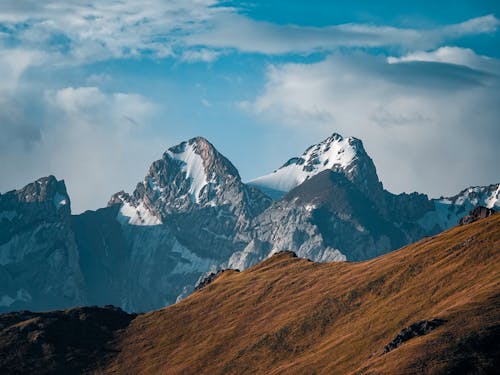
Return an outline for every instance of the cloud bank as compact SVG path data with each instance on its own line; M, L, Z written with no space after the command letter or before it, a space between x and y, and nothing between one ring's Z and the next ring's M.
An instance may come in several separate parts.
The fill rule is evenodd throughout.
M156 109L155 105L142 96L134 94L116 93L107 94L94 87L68 87L57 90L46 90L41 101L29 96L23 96L24 103L19 102L0 97L0 107L12 108L11 112L0 111L0 121L2 125L2 140L0 144L0 159L10 163L2 163L1 170L2 177L1 186L2 191L16 188L41 176L41 170L45 175L50 173L66 180L68 190L71 197L76 197L72 203L73 213L104 206L112 193L133 186L130 181L140 181L150 162L159 156L167 140L161 140L147 134L148 125Z

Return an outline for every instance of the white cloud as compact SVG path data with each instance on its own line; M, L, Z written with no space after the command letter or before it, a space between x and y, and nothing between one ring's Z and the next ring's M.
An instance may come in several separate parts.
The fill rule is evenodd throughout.
M490 33L496 31L500 24L500 21L492 14L490 14L485 16L473 18L468 20L461 23L451 25L443 27L442 31L445 37L461 37L465 35L471 35L485 33Z
M248 111L282 126L291 127L309 141L319 140L335 130L346 135L354 135L364 140L367 150L373 157L384 185L395 192L416 190L436 195L453 193L468 185L500 182L498 163L500 157L498 149L500 108L495 103L500 95L500 83L498 77L461 66L437 63L415 62L388 64L385 58L358 53L346 56L335 54L324 61L312 64L286 64L269 67L267 75L267 83L262 94L253 100L240 104Z

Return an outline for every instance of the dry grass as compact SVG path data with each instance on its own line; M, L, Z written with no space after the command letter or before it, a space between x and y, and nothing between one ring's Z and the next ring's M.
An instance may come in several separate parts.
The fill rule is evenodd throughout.
M453 373L459 368L486 371L498 353L498 330L500 319L499 273L500 269L500 214L466 226L459 227L370 261L358 263L338 263L320 264L282 254L277 255L244 272L226 272L214 282L178 304L140 316L120 336L116 344L120 352L102 371L108 373L163 374L299 374L389 373L394 374L431 373ZM383 355L383 349L401 329L417 321L432 318L447 319L445 324L426 335L412 339L393 351Z

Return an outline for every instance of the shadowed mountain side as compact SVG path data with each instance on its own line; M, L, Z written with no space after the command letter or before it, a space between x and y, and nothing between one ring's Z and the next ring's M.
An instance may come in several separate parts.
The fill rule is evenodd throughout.
M36 313L25 311L4 314L0 315L0 374L70 374L91 372L94 366L114 351L110 343L116 331L124 328L135 318L136 314L128 314L118 308L107 306L103 308L94 306L42 313Z
M491 373L500 366L500 294L499 290L500 248L500 215L493 216L446 232L367 262L317 263L281 253L243 272L226 271L210 284L176 305L139 316L120 334L116 343L117 355L111 363L101 370L107 373L231 374L240 373L278 374L415 373ZM387 354L384 349L401 333L409 330L416 331ZM432 330L413 328L433 319L444 320L441 325Z

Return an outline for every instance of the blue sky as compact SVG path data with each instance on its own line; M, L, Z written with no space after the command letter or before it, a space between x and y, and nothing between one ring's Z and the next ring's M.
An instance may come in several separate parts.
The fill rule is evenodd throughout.
M74 212L101 207L116 190L131 190L146 174L148 166L170 146L200 134L208 139L236 165L245 181L271 171L295 155L334 132L360 137L374 160L385 187L394 193L416 190L434 196L454 194L467 186L499 182L500 96L500 7L497 1L421 1L415 2L385 1L249 1L181 0L64 1L4 1L0 3L0 162L0 193L18 187L49 173L66 180Z

